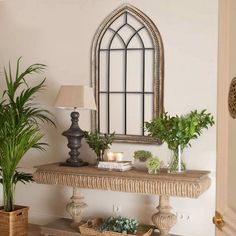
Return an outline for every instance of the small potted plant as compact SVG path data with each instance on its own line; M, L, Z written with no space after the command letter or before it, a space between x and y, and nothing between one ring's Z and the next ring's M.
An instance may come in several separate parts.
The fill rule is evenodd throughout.
M149 135L163 142L167 143L169 149L172 151L173 155L169 168L171 172L181 172L186 170L186 166L182 159L182 154L184 149L191 146L190 141L199 137L202 133L202 129L207 129L214 124L214 120L212 115L205 110L199 111L195 110L185 115L177 116L179 115L173 116L169 116L167 112L162 114L161 116L150 121L145 123L146 130L149 132Z
M144 236L148 236L152 235L152 234L154 227L148 227L148 228L142 225L139 228L139 224L137 220L119 216L111 216L105 219L97 218L93 220L91 220L84 224L79 226L80 233L84 235L105 236L125 236L123 235L131 236L140 235Z
M158 157L151 157L153 158L149 158L146 162L146 166L148 170L148 173L151 174L157 174L159 172L161 165L161 163Z
M115 132L114 132L110 134L100 134L96 129L95 132L91 132L85 131L84 134L86 141L91 149L93 149L96 154L98 162L103 160L104 155L106 150L108 150L113 141L115 136Z
M138 221L133 219L129 219L124 217L118 216L113 216L106 218L104 221L97 229L100 232L104 232L108 231L120 233L125 234L136 234L138 225L139 225Z
M148 159L153 157L152 153L150 151L142 150L136 150L133 155L134 161L134 166L136 169L145 170L147 169L146 164L146 162Z
M40 150L44 150L45 143L41 142L43 135L40 129L41 124L47 122L54 124L51 118L52 116L48 110L40 108L35 101L35 95L40 91L44 89L44 85L45 79L33 87L28 85L28 76L34 74L40 73L45 69L45 65L41 64L34 64L29 66L26 70L21 73L20 70L20 57L17 62L16 71L14 77L10 62L8 69L4 68L6 88L0 99L0 182L3 187L3 199L4 205L0 210L0 235L27 235L26 231L28 223L28 207L16 206L14 202L15 187L18 181L24 183L32 181L32 175L16 171L17 165L27 152L32 148Z

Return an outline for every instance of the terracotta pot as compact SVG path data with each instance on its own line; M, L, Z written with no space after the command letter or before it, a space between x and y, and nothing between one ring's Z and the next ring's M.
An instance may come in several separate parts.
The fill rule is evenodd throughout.
M0 207L0 235L3 236L25 236L27 235L28 219L28 209L30 208L23 206L15 206L15 210L11 212L5 212L3 209L3 207Z

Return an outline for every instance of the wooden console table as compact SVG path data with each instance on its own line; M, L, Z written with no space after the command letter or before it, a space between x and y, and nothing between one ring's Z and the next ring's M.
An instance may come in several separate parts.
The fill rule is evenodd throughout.
M87 166L78 168L74 167L66 167L62 166L58 163L53 163L53 164L38 166L36 172L32 175L35 181L40 184L47 184L69 186L73 187L73 191L72 202L82 202L82 198L79 194L79 188L91 189L108 190L124 192L159 195L159 205L157 208L158 212L152 216L152 220L159 230L161 236L167 236L172 226L176 224L177 220L176 216L171 213L171 207L169 203L169 196L192 198L197 198L210 187L211 181L208 175L209 171L189 171L179 174L159 173L155 175L150 175L143 171L133 170L122 172L106 171L98 169L92 166Z

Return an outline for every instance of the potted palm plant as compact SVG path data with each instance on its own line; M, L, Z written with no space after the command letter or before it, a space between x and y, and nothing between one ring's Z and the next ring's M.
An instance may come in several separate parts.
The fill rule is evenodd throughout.
M35 95L45 87L44 84L45 80L44 78L41 82L34 86L29 86L28 83L29 75L40 73L45 69L45 65L41 64L35 64L31 65L24 71L20 73L20 57L17 62L14 76L11 67L11 63L6 69L4 66L4 73L6 88L1 97L0 104L0 182L3 187L3 200L4 204L0 211L0 229L1 235L26 235L26 230L28 219L28 208L14 205L15 184L20 181L24 183L32 181L32 176L28 174L17 171L17 165L26 153L32 148L40 150L44 150L45 143L40 142L43 136L40 127L41 124L47 122L54 124L52 117L49 111L39 107L35 101Z
M207 129L214 124L214 120L212 115L205 110L199 111L195 110L185 115L177 116L171 116L166 113L161 114L161 116L150 121L145 123L146 130L148 131L149 135L155 138L167 143L169 149L172 151L173 155L169 168L171 172L178 172L185 171L186 166L182 159L182 153L185 148L191 146L190 141L199 137L202 133L202 129Z

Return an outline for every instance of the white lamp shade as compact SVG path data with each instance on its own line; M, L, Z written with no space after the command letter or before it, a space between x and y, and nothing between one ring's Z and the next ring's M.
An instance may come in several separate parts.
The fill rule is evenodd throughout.
M94 96L93 88L87 86L81 85L68 85L64 86L61 86L61 87L57 95L54 106L58 108L67 109L75 109L73 108L85 109L96 110L96 106Z

